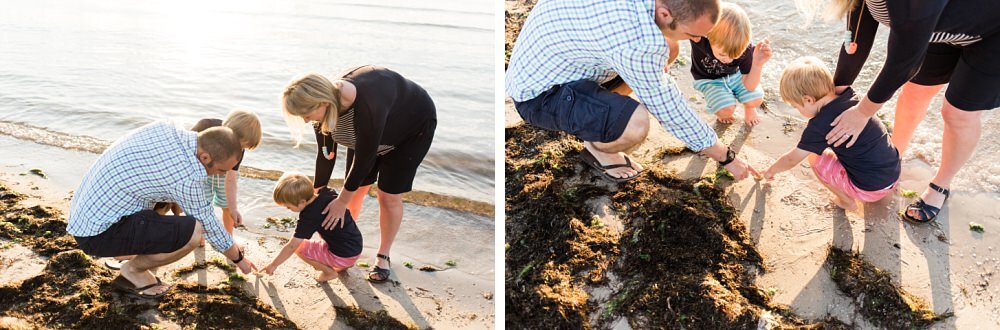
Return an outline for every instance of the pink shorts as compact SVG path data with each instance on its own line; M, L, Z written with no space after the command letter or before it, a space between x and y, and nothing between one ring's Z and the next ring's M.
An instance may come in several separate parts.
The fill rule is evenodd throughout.
M321 239L313 239L302 242L298 251L305 257L309 259L334 268L342 269L352 267L360 256L360 254L349 258L341 257L334 254L329 250L326 242Z
M860 189L851 182L846 171L832 150L826 149L813 166L813 170L818 179L831 186L842 190L851 198L865 202L874 202L880 200L890 193L895 187L897 183L893 183L890 187L876 191L868 191Z

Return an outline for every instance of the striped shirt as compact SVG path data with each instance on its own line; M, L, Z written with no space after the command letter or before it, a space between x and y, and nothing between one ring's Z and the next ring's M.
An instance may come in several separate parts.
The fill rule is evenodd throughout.
M970 45L981 40L981 36L962 33L954 33L939 31L935 31L931 36L930 43L944 43L959 46L963 46ZM865 0L871 14L874 19L883 25L891 27L889 11L885 0Z
M668 131L686 144L691 150L699 151L714 145L717 140L716 134L689 106L672 78L664 72L669 48L662 33L654 21L655 0L626 1L622 0L541 0L533 8L516 41L505 77L505 90L517 102L529 101L554 86L580 80L608 81L617 73L633 90L639 99Z
M85 175L71 202L67 230L72 236L87 237L99 235L126 216L151 208L157 202L176 202L190 215L202 223L207 241L219 252L229 249L233 243L231 235L226 232L221 221L215 215L209 197L209 188L206 169L197 158L197 133L163 122L155 122L130 132L116 141L101 154Z

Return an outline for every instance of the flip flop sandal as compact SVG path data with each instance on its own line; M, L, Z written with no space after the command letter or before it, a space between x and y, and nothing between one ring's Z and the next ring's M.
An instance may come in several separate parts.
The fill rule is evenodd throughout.
M104 265L108 268L114 270L120 270L122 266L128 260L120 260L122 261L111 259L113 260L105 260Z
M902 214L904 220L916 224L925 224L934 221L940 212L941 208L929 205L921 198L915 202L908 205ZM929 187L945 196L945 199L942 203L942 208L950 196L950 191L939 186L932 182L929 183ZM914 217L910 215L910 211L915 211L920 213L920 219Z
M622 178L614 177L607 173L608 170L626 167L632 168L631 158L626 155L624 156L625 160L625 164L602 165L588 149L584 148L580 155L584 163L601 173L606 178L616 183L622 183L633 179L639 176L644 171L638 171L638 173L632 176Z
M156 299L165 295L170 290L170 286L164 291L157 294L148 294L142 292L144 291L164 283L156 276L156 283L141 287L138 288L127 279L121 275L118 275L111 283L113 287L135 297L149 299Z
M378 267L376 264L369 273L368 280L375 283L381 283L386 282L389 278L391 274L391 269ZM377 254L377 258L383 259L390 263L391 268L391 261L389 257L385 255L381 254ZM378 278L373 277L378 275Z

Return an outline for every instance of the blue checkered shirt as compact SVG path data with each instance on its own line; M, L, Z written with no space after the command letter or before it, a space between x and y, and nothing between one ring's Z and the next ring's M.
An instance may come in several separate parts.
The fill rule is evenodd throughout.
M177 202L186 213L202 223L207 241L220 252L230 248L233 243L232 236L225 230L221 221L216 217L208 196L209 190L206 168L197 159L197 136L195 132L186 130L165 122L155 122L130 132L116 141L101 154L85 175L71 202L67 230L73 236L87 237L100 234L124 217L146 209L151 209L156 202Z
M666 130L681 140L692 150L699 151L714 145L717 140L716 134L694 111L687 103L671 77L664 72L669 48L662 33L654 22L654 0L627 1L623 0L540 0L530 13L516 41L505 77L505 90L517 102L531 100L556 85L587 79L601 83L611 79L617 73L633 90L639 99L659 121Z

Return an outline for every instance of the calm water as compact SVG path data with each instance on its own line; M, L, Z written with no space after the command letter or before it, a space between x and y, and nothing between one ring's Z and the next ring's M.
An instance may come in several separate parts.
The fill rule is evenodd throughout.
M0 0L0 115L0 121L39 126L57 132L112 141L125 132L154 120L169 119L188 126L203 117L223 118L228 111L239 108L257 112L263 122L264 140L260 148L248 154L244 164L260 169L314 173L315 146L310 134L301 149L294 149L277 100L285 84L296 75L312 71L329 76L356 65L375 64L391 68L426 88L437 104L439 121L434 144L416 179L414 189L491 202L494 190L493 7L489 0L382 1L191 1L187 0L135 1L20 1ZM343 163L339 161L334 177L343 177Z

